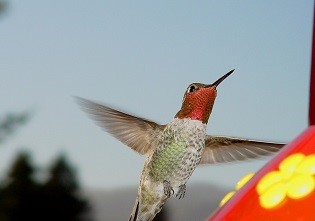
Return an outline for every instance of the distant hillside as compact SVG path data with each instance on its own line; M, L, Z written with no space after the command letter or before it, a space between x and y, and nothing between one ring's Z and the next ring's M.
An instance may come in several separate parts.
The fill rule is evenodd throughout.
M217 208L218 204L222 198L229 190L218 186L202 184L196 184L194 185L188 185L185 198L179 200L175 198L170 199L163 208L166 210L169 221L195 221L204 220ZM111 191L101 190L88 190L86 193L92 207L92 215L95 221L124 221L128 220L131 210L132 210L137 191L137 187L132 188L116 189Z

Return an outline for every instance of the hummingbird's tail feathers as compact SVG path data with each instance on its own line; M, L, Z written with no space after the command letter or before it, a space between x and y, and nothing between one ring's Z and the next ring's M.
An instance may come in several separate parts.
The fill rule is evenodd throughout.
M136 201L136 202L133 210L130 216L129 221L137 221L138 214L139 208L139 202L137 198Z
M152 221L154 218L161 210L166 201L169 197L168 197L164 195L162 197L158 198L152 200L152 202L142 203L141 202L137 196L137 198L133 208L132 212L130 216L129 221Z
M285 144L283 143L277 143L261 141L252 140L240 138L233 137L219 136L213 136L207 135L205 141L205 148L201 159L200 164L208 164L223 163L235 161L241 161L250 159L257 158L264 156L269 155L280 150Z

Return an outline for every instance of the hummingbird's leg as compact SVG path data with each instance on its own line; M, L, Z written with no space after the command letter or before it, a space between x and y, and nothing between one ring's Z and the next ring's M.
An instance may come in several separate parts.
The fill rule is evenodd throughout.
M184 184L180 186L179 185L178 193L177 191L176 198L177 196L179 200L180 199L184 197L185 195L186 189L186 185Z
M164 194L169 197L174 194L174 190L173 190L172 186L171 186L169 181L164 180L163 182L164 190Z

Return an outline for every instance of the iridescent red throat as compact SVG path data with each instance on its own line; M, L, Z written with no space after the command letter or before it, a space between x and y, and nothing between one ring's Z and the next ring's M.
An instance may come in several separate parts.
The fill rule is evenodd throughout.
M175 118L183 119L184 118L189 118L195 120L199 120L203 122L201 123L207 124L213 107L216 96L216 91L215 87L208 87L206 88L200 88L199 90L192 94L188 94L186 93L183 100L182 106L178 113L175 116Z

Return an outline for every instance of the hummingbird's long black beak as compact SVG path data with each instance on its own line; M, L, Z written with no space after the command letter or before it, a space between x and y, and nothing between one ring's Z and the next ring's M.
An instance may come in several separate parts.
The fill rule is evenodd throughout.
M230 71L224 75L216 81L213 83L206 86L207 87L216 87L225 79L231 74L233 73L235 69L234 69Z

